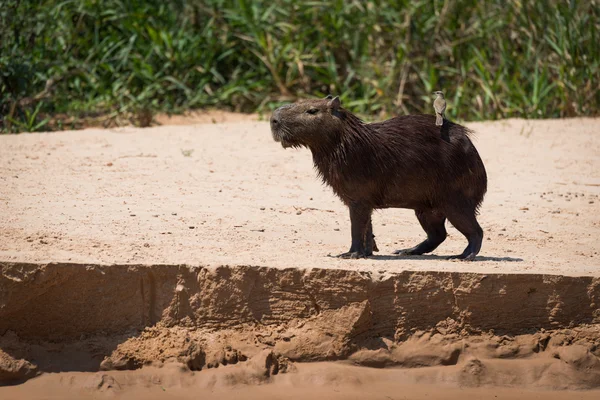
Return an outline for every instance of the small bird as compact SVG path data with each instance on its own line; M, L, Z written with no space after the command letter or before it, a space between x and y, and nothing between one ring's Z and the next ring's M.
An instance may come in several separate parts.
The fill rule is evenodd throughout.
M441 91L435 91L437 92L432 93L436 95L436 99L434 101L434 108L436 115L436 126L442 126L443 124L444 114L446 107L446 103L443 92Z

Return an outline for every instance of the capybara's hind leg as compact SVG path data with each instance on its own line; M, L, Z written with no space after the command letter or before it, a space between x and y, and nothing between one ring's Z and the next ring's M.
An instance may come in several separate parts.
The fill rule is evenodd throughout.
M394 254L408 255L419 255L433 251L446 239L447 233L444 225L446 218L444 214L437 210L417 210L415 213L422 227L427 234L427 239L416 246L408 249L404 249L395 251Z
M481 248L483 237L483 231L476 219L475 214L475 210L464 210L456 211L457 210L447 213L448 219L452 225L464 235L468 240L468 244L462 254L449 257L449 259L459 259L472 261L479 252Z

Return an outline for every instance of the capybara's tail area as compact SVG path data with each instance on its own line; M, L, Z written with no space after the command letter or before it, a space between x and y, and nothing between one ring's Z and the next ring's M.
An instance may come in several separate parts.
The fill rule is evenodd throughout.
M487 191L487 174L483 162L474 146L473 147L476 168L475 169L475 179L476 183L475 186L477 190L474 191L472 200L474 201L475 214L479 216L479 211L483 201L485 195Z
M451 129L451 140L457 151L455 153L455 165L460 165L460 178L458 178L459 185L462 189L463 196L463 202L466 202L465 206L473 210L477 215L482 204L487 188L487 174L482 160L477 150L470 139L474 132L464 126L457 124L452 124Z

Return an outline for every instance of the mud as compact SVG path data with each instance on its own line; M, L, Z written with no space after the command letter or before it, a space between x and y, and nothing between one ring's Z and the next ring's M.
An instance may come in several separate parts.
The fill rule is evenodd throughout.
M408 271L383 274L347 270L301 269L280 269L246 266L199 267L168 265L156 266L2 263L0 285L3 289L0 301L0 334L10 330L23 338L55 340L67 340L101 332L111 335L144 328L160 322L167 326L181 325L200 328L217 329L233 328L242 324L276 325L317 316L326 320L341 316L331 329L337 329L354 336L388 336L400 340L415 331L439 327L445 334L466 329L484 332L490 330L518 334L534 329L553 329L600 322L600 278L541 275L486 274Z
M142 400L153 399L236 399L240 398L252 400L275 399L301 399L313 398L329 400L393 399L432 400L492 399L497 400L596 400L600 394L599 390L583 391L556 391L490 386L476 388L422 379L419 374L426 370L370 369L330 362L299 364L293 373L275 375L268 380L268 384L246 384L248 374L242 373L239 365L199 372L186 371L174 364L168 364L162 367L148 367L141 370L88 373L71 372L58 374L47 374L18 386L0 388L0 392L5 400L22 399L54 399L117 398ZM459 367L444 367L443 370L432 368L427 370L437 378L458 375Z
M386 275L361 271L227 266L217 268L163 265L154 266L3 263L0 278L0 320L1 376L4 383L19 383L42 372L133 370L175 362L185 370L199 371L239 364L243 382L257 382L294 369L298 362L341 361L372 368L394 367L413 368L455 366L434 379L431 370L418 379L449 381L463 386L510 385L558 389L588 389L600 387L600 278L539 275L485 274L407 271Z

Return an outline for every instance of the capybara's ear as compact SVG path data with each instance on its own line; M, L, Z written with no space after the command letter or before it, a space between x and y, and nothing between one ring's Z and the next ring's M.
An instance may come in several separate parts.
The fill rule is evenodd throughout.
M333 99L333 96L330 94L326 96L326 99L330 100Z
M328 106L328 107L334 111L337 111L341 105L340 98L337 96L335 97L329 101Z

